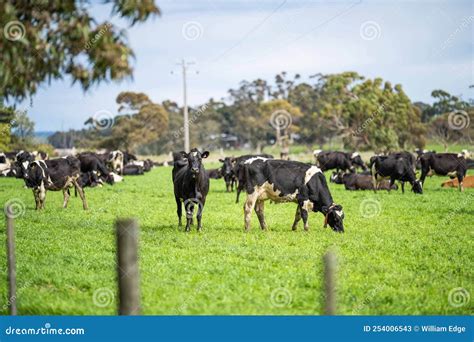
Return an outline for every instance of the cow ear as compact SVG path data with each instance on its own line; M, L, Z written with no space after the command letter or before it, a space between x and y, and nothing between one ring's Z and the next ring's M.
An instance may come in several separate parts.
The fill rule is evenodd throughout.
M336 205L332 207L334 208L333 209L338 211L342 210L342 206L340 205Z
M210 154L209 151L205 151L201 154L201 158L207 158L209 155Z
M219 161L220 162L224 162L224 160L220 158Z
M184 151L180 151L179 153L183 158L187 158L188 156L186 152Z

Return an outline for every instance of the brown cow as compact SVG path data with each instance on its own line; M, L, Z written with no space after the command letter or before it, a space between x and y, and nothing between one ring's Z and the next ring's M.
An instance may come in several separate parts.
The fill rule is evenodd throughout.
M474 176L472 175L467 175L463 180L463 186L466 188L474 188ZM447 180L442 183L441 186L444 187L454 187L454 188L459 186L459 182L457 178L452 179L448 180Z

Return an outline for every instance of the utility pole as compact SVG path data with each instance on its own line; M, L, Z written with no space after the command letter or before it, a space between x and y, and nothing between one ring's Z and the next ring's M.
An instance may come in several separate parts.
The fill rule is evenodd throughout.
M184 119L184 149L186 152L190 152L189 126L188 108L187 101L187 68L189 65L196 64L193 62L186 62L184 59L179 63L176 64L182 66L183 88L183 97Z

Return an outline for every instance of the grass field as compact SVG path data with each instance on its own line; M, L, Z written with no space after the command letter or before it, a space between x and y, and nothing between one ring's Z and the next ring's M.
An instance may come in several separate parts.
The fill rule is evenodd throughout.
M140 266L143 314L273 314L312 315L322 313L322 256L329 248L337 253L339 266L337 286L339 314L473 314L473 304L457 297L449 292L462 288L461 296L474 291L474 188L461 193L456 189L440 189L441 178L434 177L426 181L424 195L396 192L347 192L340 185L329 184L335 201L344 206L346 234L337 234L323 227L323 214L310 214L310 232L304 232L301 225L296 233L291 231L295 208L294 204L265 204L269 231L261 232L254 214L250 233L243 232L243 194L240 205L235 204L235 194L225 193L223 180L211 180L211 189L204 212L202 233L196 233L195 226L189 235L178 229L171 179L171 168L159 168L141 177L127 177L125 183L85 190L91 210L82 211L80 198L71 198L69 209L61 209L62 193L48 192L45 211L35 212L32 191L23 187L23 180L0 178L0 204L14 199L25 204L26 210L16 221L18 298L20 314L75 315L116 314L115 243L113 224L116 217L138 217L140 225ZM0 262L2 266L0 294L0 314L7 314L5 243L0 243ZM5 237L5 225L2 219L0 234Z

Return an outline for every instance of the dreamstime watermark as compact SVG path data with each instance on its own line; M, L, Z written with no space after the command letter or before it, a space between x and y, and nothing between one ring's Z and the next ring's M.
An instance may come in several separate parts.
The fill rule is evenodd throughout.
M113 291L109 288L100 288L96 290L95 290L92 297L93 304L99 307L103 308L111 305L114 300L115 296Z
M183 314L188 309L189 305L189 303L193 301L196 295L197 295L207 286L207 282L204 281L197 286L192 294L183 301L183 302L177 309L178 314Z
M460 287L455 288L451 289L448 295L448 301L450 305L456 308L462 307L467 305L470 301L470 295L469 291L464 288Z
M377 22L373 21L367 21L363 23L362 23L360 27L360 35L362 39L369 41L374 40L381 37L381 28L379 24Z
M4 30L4 37L8 40L12 41L16 41L20 40L25 36L26 30L24 25L19 21L10 21L5 25Z
M289 128L292 124L292 118L291 114L287 111L282 109L276 111L271 114L270 123L273 128L281 130Z
M7 302L3 305L2 309L5 310L12 304L12 302L16 301L17 297L28 287L32 285L32 283L28 281L18 289L15 296L8 298Z
M373 198L367 198L363 200L362 201L359 206L359 211L362 217L367 218L372 218L379 215L380 214L382 209L379 201Z
M112 26L112 24L110 23L106 23L103 28L100 29L98 33L96 33L94 37L85 44L85 49L87 50L91 49L94 44L103 37L104 34L108 31L109 31Z
M273 306L281 308L283 307L290 306L292 302L292 295L291 293L288 289L281 287L273 290L270 296L270 301Z
M188 119L188 127L195 123L206 110L207 110L208 106L207 104L204 104L194 113L190 119ZM179 138L183 133L184 135L184 127L180 127L180 129L176 130L173 132L173 136L175 139Z
M462 110L455 110L448 115L448 125L451 129L456 130L461 130L466 128L469 127L470 123L470 119L469 115L466 111Z
M354 309L352 313L356 315L360 313L366 306L370 304L383 287L383 285L378 285L378 286L374 288L367 292L367 294L363 300L363 301L358 304Z
M375 112L373 112L371 116L364 121L356 130L357 131L353 132L353 136L361 134L374 119L382 113L384 112L385 108L385 104L380 104L382 105L379 105Z
M185 39L191 41L199 39L203 34L203 28L201 24L199 22L195 21L190 21L183 24L182 29L182 34Z
M4 212L7 217L12 218L17 218L24 215L26 211L26 206L24 202L20 199L16 198L13 198L6 202L4 206Z
M92 122L94 127L99 130L104 130L109 129L113 126L115 119L113 115L110 111L104 110L99 110L94 114L92 118L93 122Z
M470 23L474 21L474 15L471 15L471 16L463 18L463 19L460 24L449 36L443 43L440 49L441 52L443 50L450 46L453 41L456 37L458 35L468 28L470 24Z

